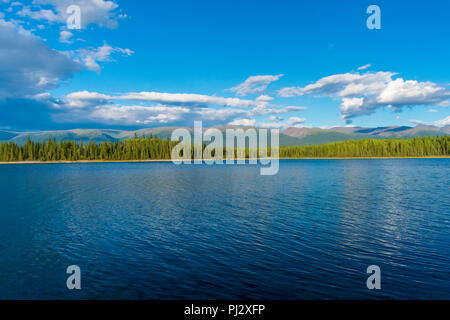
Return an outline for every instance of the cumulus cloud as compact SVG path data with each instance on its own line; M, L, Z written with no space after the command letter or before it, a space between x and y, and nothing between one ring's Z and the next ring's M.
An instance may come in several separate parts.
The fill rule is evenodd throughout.
M87 69L95 72L100 73L101 69L99 62L114 61L112 57L113 54L119 54L123 56L131 56L134 52L129 49L125 49L117 47L113 47L105 43L103 45L96 48L83 48L73 51L68 52L69 56L71 56L74 60L78 61L84 65Z
M67 8L71 5L78 5L81 9L81 27L84 28L90 24L95 24L101 27L115 28L119 19L124 16L118 11L118 4L113 1L99 0L33 0L33 6L26 6L16 13L23 17L28 17L35 20L41 20L53 23L65 23L69 15L67 12Z
M256 120L254 119L237 119L229 123L230 125L243 126L255 126L256 122Z
M437 104L445 100L450 98L450 92L447 88L435 83L429 82L419 82L415 80L403 80L401 77L392 81L388 82L386 86L382 89L376 97L376 103L397 106L423 104Z
M365 93L373 93L379 90L388 82L389 82L396 73L388 72L378 72L374 73L364 73L366 74L352 73L338 74L325 77L312 84L302 87L290 87L279 90L279 95L282 97L290 97L306 95L318 95L331 96L335 95L340 96L353 96Z
M107 95L98 93L97 92L79 91L80 92L75 92L67 95L66 97L62 99L64 101L63 106L70 109L79 109L108 104L111 100L111 97Z
M59 41L63 43L72 43L72 41L71 39L73 35L73 33L69 31L65 30L64 30L60 32Z
M59 20L60 20L61 23L63 21L58 16L53 10L47 9L31 10L30 6L26 6L21 9L21 10L17 12L18 15L24 17L28 17L35 20L46 20L50 22L55 22Z
M287 121L287 125L292 127L293 126L298 126L303 125L303 124L306 120L306 118L294 117L290 117Z
M405 80L401 78L393 79L396 73L379 71L381 72L353 73L338 74L325 77L316 82L303 87L290 87L281 89L278 93L282 97L288 97L308 95L313 95L329 97L337 99L341 99L341 115L344 120L348 121L352 118L364 115L369 115L375 112L376 110L387 106L394 111L399 111L406 106L426 105L445 106L450 98L450 91L447 86L431 82L420 82L416 80Z
M238 85L226 90L234 92L239 96L243 96L251 94L260 94L264 92L269 84L275 81L280 80L278 79L284 75L280 74L278 75L267 75L251 76L242 83Z
M81 66L62 53L52 49L38 38L14 23L0 19L0 98L9 97L19 98L40 93L57 87L60 81L72 77L73 74L81 70Z

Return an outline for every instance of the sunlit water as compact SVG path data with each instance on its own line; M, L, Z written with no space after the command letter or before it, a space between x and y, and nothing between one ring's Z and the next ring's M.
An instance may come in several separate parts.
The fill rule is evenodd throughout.
M397 159L393 160L291 160L281 161L279 173L274 176L261 176L258 166L223 166L192 165L176 166L171 163L143 163L0 165L0 298L53 299L73 298L218 299L249 298L253 299L370 298L450 298L450 159ZM68 290L66 286L66 268L70 265L80 265L82 290ZM378 265L381 269L381 290L368 290L366 286L368 265Z

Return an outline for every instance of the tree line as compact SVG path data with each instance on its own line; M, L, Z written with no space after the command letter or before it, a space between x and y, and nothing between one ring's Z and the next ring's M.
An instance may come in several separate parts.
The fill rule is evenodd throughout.
M167 160L171 159L172 148L179 143L168 139L161 139L153 135L139 137L135 135L134 139L129 139L122 141L95 143L97 142L69 141L65 140L59 141L49 138L40 142L34 142L29 137L23 145L12 142L0 142L0 162L21 161L85 161L93 160L100 161L147 160ZM449 156L450 136L442 136L432 137L428 136L408 139L374 139L354 140L309 146L296 146L280 147L278 155L282 158L318 158L323 157L327 158L338 157L411 157L434 156ZM224 159L227 150L223 148ZM267 152L270 156L270 147ZM247 158L249 153L246 149Z
M138 138L136 133L134 139L129 139L122 141L96 143L91 141L87 143L68 140L64 140L58 141L54 139L43 140L42 142L34 142L29 137L23 145L19 145L13 142L4 142L0 144L0 161L67 161L94 160L107 161L161 159L170 159L172 148L179 142L160 139L156 136L142 137Z
M280 148L280 157L292 158L313 157L415 157L438 156L449 156L450 135L431 137L430 136L405 139L374 139L352 140L312 146L302 146L284 147Z

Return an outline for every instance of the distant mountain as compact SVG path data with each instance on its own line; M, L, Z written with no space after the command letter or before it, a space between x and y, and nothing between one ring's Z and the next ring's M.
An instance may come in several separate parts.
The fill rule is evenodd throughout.
M4 131L0 131L0 141L8 141L16 136L16 134L12 132Z
M298 145L308 145L321 144L340 141L353 140L357 140L369 138L373 139L394 138L409 138L438 135L450 135L450 126L448 125L442 128L436 126L424 125L417 125L416 127L400 126L378 127L374 128L354 127L335 127L327 129L313 128L298 128L292 127L281 131L285 134L300 140Z
M47 140L49 136L51 139L56 138L58 141L63 140L72 140L88 142L89 141L97 142L123 140L133 138L135 133L139 136L152 134L164 139L171 136L171 134L174 128L166 127L168 128L143 129L132 131L108 129L78 129L54 131L28 132L0 131L0 141L10 141L19 144L24 144L28 137L33 141L38 141Z
M408 138L439 135L450 135L450 125L441 128L429 125L418 125L414 127L402 126L376 127L377 128L354 127L337 127L325 129L317 128L302 128L290 127L280 131L280 146L303 145L311 145L350 140L358 140L368 138L372 139L395 138ZM19 132L4 130L0 130L0 141L14 142L18 144L23 144L29 136L32 141L41 141L48 138L60 140L72 140L88 142L118 141L133 138L135 133L139 136L152 134L164 139L171 136L173 130L179 127L162 127L160 128L147 128L134 131L107 129L79 129L55 131L27 132ZM223 131L228 128L238 128L247 129L250 127L228 126L217 127ZM185 128L191 131L193 128Z

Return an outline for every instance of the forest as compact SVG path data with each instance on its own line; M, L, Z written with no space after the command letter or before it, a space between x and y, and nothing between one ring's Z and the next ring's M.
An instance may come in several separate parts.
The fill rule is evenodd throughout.
M122 141L96 143L94 142L59 141L49 138L40 142L34 142L29 139L22 145L11 142L0 142L0 162L36 161L109 161L144 160L170 160L172 148L179 143L168 139L161 139L155 136L145 136L139 137L135 135L134 139L130 139ZM436 137L422 137L407 139L374 139L354 140L309 146L297 146L279 147L279 158L309 158L358 157L416 157L449 156L450 136L438 136ZM224 159L226 151L223 147ZM270 148L267 153L270 155ZM248 158L248 149L246 153Z

